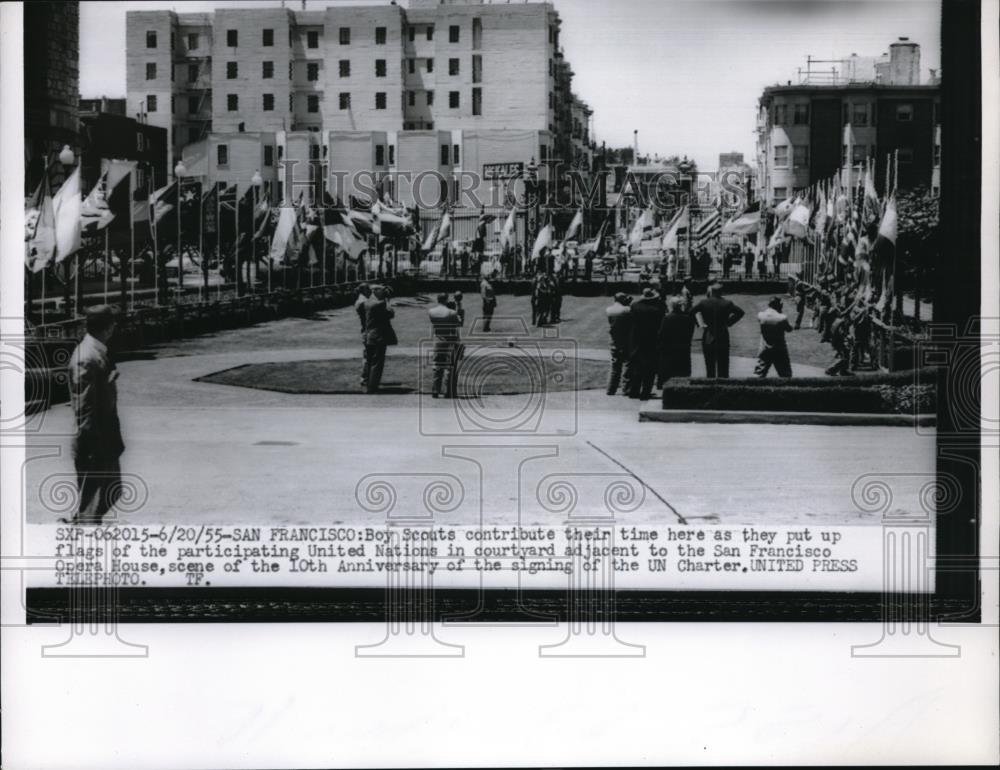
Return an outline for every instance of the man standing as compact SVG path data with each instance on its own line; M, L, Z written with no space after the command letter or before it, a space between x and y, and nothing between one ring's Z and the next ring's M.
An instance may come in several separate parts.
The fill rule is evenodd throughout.
M699 302L692 308L692 312L698 320L699 325L704 329L702 340L706 369L706 376L711 379L729 377L729 351L730 345L729 328L738 322L745 314L743 310L722 296L723 286L716 282L709 289L709 296Z
M614 298L614 303L606 309L609 325L611 368L606 394L612 396L616 395L621 381L623 393L628 396L630 392L631 374L629 360L629 354L631 323L630 308L631 298L623 293L617 293Z
M366 383L366 393L371 394L378 392L384 368L387 347L399 343L390 321L394 316L394 311L388 307L386 289L382 286L377 286L372 290L373 296L364 304L365 316L365 361L363 379Z
M770 301L767 309L758 314L761 336L757 363L755 369L755 376L765 379L772 365L781 378L790 378L792 373L789 355L784 334L793 330L788 318L782 313L782 300L774 296Z
M691 376L691 346L695 325L694 318L684 310L684 301L680 296L673 296L668 301L669 312L664 316L659 329L658 336L660 358L659 387L663 388L663 383L673 377L682 377L687 378Z
M72 444L79 494L79 504L76 516L62 523L99 525L121 494L120 457L124 450L117 408L117 370L110 358L107 345L116 330L113 310L104 304L88 310L86 320L87 333L73 352L69 364L70 397L76 423L76 431Z
M436 399L441 397L443 388L445 398L454 398L457 379L457 365L459 357L461 319L456 309L448 306L448 294L442 293L437 296L437 304L428 311L434 337L434 348L433 355L434 367L432 391L432 397Z
M659 368L657 342L659 330L665 311L665 306L652 287L648 287L643 290L643 297L633 304L630 311L631 320L630 341L631 367L630 397L645 401L651 398L653 386Z
M363 283L358 288L358 295L354 304L354 307L360 321L363 358L366 356L365 335L366 324L365 305L367 301L371 298L372 293L371 288L367 283ZM361 386L363 389L367 389L367 378L368 368L366 364L363 370Z
M553 323L561 323L562 287L559 277L550 271L549 276L549 283L551 295L550 300L550 321Z
M491 323L494 312L497 306L497 300L492 286L488 279L484 276L481 281L480 287L480 291L482 302L482 310L484 321L483 332L491 332Z

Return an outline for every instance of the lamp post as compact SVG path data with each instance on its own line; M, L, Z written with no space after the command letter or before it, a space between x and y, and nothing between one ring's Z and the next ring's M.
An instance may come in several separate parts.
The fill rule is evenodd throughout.
M692 196L692 179L690 175L694 165L685 157L678 165L678 169L680 173L680 182L683 195L684 193L685 203L688 208L688 220L686 233L687 237L687 272L690 276L693 272L692 253L692 237L694 226L694 218L691 204Z
M80 252L79 248L73 257L74 273L74 285L72 293L74 300L73 310L75 315L79 314L82 304L82 289L79 278L81 263ZM69 145L64 145L57 158L64 169L64 184L76 162L75 154ZM68 316L70 308L71 295L70 276L70 262L66 260L65 265L64 300L64 306Z
M538 168L533 155L525 169L525 186L527 207L526 212L526 225L525 229L526 241L524 252L524 263L522 267L522 271L526 270L528 261L531 257L535 239L537 237L539 206L538 181Z
M174 167L174 173L177 184L177 249L178 271L178 286L179 294L183 294L184 284L184 267L182 251L181 226L182 221L181 214L181 210L183 197L182 192L183 179L187 173L187 169L180 159Z
M263 184L263 179L258 169L254 173L251 180L254 192L254 208L250 218L251 232L251 240L254 280L252 285L250 279L250 267L248 266L247 280L248 284L252 286L255 293L259 277L259 266L257 261L256 248L256 224L255 220L258 206L259 206L259 196L260 190ZM270 267L268 273L268 292L270 292Z

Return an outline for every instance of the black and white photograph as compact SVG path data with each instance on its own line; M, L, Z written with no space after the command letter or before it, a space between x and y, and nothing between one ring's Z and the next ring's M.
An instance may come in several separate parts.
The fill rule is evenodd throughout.
M176 0L86 1L12 3L3 7L3 172L2 388L4 600L19 658L154 666L159 635L235 644L260 628L311 644L315 634L345 635L353 688L365 688L364 660L461 663L481 640L532 638L532 669L554 657L640 683L671 634L707 629L696 660L716 667L723 637L746 633L745 673L757 631L773 640L839 627L836 686L862 689L902 677L904 664L964 667L959 678L935 668L909 721L855 746L764 746L789 712L770 699L773 724L753 726L736 712L750 682L741 680L714 724L737 719L742 750L681 732L675 745L606 745L596 754L475 746L405 753L364 732L339 753L324 735L283 756L230 739L253 722L218 733L218 755L179 748L171 756L87 748L85 766L284 766L794 762L991 762L997 758L997 355L997 2L965 0ZM848 731L901 708L887 688L834 728L825 709L805 731ZM18 742L15 767L74 766L59 749ZM374 721L413 741L424 736L394 708ZM636 723L655 731L655 711Z

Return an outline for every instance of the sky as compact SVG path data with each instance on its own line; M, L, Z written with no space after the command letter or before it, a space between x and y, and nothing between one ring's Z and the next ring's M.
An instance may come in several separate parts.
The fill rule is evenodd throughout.
M630 146L638 129L640 154L678 155L692 157L703 171L717 168L719 152L742 151L749 162L754 158L756 103L764 86L798 80L798 68L805 68L807 55L824 59L881 55L901 35L921 45L921 79L925 82L931 68L940 68L940 0L553 0L562 20L562 49L575 72L574 91L594 109L594 137L610 147ZM80 88L82 97L125 96L125 12L130 9L173 9L179 12L209 11L217 7L279 6L281 0L195 0L154 1L146 2L80 2ZM330 5L360 5L389 0L307 0L307 9L317 10ZM287 8L301 9L300 0L289 0Z

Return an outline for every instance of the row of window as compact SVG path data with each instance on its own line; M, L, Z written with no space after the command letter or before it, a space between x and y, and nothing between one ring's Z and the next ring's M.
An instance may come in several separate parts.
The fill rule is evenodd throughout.
M472 115L477 116L482 114L482 89L475 87L472 91ZM320 96L316 94L306 94L308 113L319 113ZM239 94L227 94L226 98L227 112L238 112L240 108ZM273 93L261 94L263 111L275 111L275 97ZM338 96L338 105L340 110L351 110L351 93L342 91ZM375 110L387 110L387 92L375 92ZM200 112L201 96L190 96L188 100L188 114L196 114ZM449 91L449 108L458 109L461 105L461 96L459 91ZM146 95L146 111L150 113L157 112L158 104L157 95ZM404 96L407 106L416 107L416 91L406 91ZM434 106L434 90L424 91L427 106ZM289 94L289 111L294 111L295 94Z
M789 114L791 117L791 125L809 125L810 111L810 104L778 104L773 106L773 125L789 125ZM844 103L843 108L843 123L858 127L874 126L876 120L870 103ZM901 103L896 105L895 116L897 122L913 122L913 105L909 103Z
M862 144L852 144L851 149L851 164L858 164L863 163L876 151L875 147ZM792 145L792 159L794 168L807 168L809 164L809 145ZM789 168L789 145L774 145L774 168ZM899 147L898 152L899 163L909 163L913 161L913 149L908 147ZM848 145L844 144L842 147L841 162L842 167L848 165ZM940 145L934 145L934 166L940 166Z
M395 165L395 145L375 144L375 166ZM441 166L460 165L460 145L441 144L440 149ZM222 167L228 166L229 160L228 145L220 144L216 146L217 166ZM263 145L263 166L268 167L273 167L275 162L275 145ZM320 156L320 145L310 145L310 160L318 160ZM281 161L282 153L282 147L278 146L277 158ZM324 155L326 151L325 146L322 150Z
M319 47L319 30L308 30L305 35L307 48L314 49ZM232 48L239 47L239 30L229 28L226 32L226 46ZM481 19L475 18L472 25L473 37L473 47L478 48L481 43ZM274 47L274 28L261 29L262 35L261 43L263 47ZM340 45L351 45L351 27L338 27L338 40ZM146 49L154 49L158 48L158 32L149 29L146 33ZM387 27L379 26L375 28L375 44L384 46L387 42ZM186 37L188 50L197 50L200 45L199 34L190 32ZM461 36L460 26L452 24L449 28L449 43L459 43ZM434 25L426 25L425 36L428 41L433 41ZM410 26L407 31L409 41L414 43L416 35L416 27ZM289 29L289 46L292 42L292 29Z

